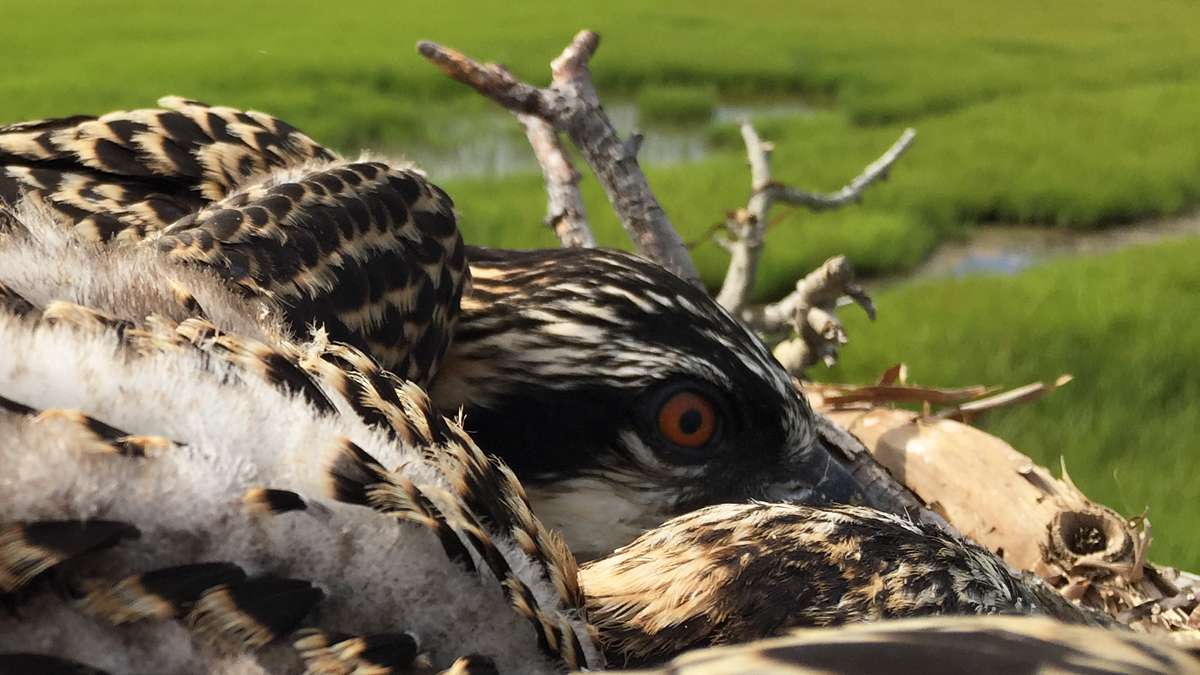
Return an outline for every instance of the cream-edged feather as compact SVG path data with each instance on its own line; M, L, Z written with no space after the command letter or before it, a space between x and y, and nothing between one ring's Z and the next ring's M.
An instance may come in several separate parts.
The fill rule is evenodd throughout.
M227 625L233 612L215 592L204 596L216 608L206 616L198 599L179 609L177 618L112 625L99 592L132 575L185 564L230 561L255 580L260 575L305 580L315 591L299 594L301 606L319 591L323 598L297 623L353 635L414 633L438 665L467 653L485 653L513 672L555 672L562 654L572 666L600 663L579 608L571 556L537 525L514 481L501 477L486 483L488 494L463 474L496 470L460 429L437 414L419 389L396 382L393 391L376 393L401 404L390 409L391 430L362 420L335 382L310 363L313 381L335 405L324 411L208 343L143 339L169 331L199 311L219 330L335 370L319 353L334 346L285 344L271 311L228 293L216 277L170 264L141 251L118 248L97 252L63 234L34 209L19 214L20 228L0 236L0 281L36 309L24 315L0 311L0 395L14 403L0 413L0 526L14 529L45 521L113 521L133 525L141 536L120 538L116 545L69 562L68 600L34 584L19 590L20 613L0 616L0 651L47 652L118 672L202 672L223 665L244 669L258 639ZM137 327L44 320L41 311L57 302L86 307ZM274 513L243 500L258 487L293 493L306 508ZM281 638L255 656L269 672L300 671L300 660ZM368 505L347 503L347 488L334 479L339 472L364 495ZM24 556L18 540L6 553ZM499 515L479 513L484 502ZM446 554L467 551L455 562Z

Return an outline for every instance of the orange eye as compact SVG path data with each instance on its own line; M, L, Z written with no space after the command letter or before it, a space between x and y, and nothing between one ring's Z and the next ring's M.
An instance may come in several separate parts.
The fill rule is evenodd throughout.
M677 445L690 448L700 447L709 441L715 433L717 424L716 413L713 405L706 397L691 391L681 391L670 396L661 407L658 414L658 430L664 438Z

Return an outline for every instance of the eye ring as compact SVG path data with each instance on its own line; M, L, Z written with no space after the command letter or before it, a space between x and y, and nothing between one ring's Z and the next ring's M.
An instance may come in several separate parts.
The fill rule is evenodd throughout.
M719 426L717 408L707 396L692 389L681 389L664 398L656 413L656 428L661 437L680 448L697 449L709 443L716 435Z

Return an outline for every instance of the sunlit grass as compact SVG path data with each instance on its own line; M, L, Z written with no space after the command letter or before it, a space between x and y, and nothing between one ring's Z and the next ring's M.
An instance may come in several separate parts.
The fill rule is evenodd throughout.
M651 123L670 124L685 124L708 123L716 107L718 93L715 87L709 87L689 85L660 85L642 89L635 98L641 117Z
M871 324L855 310L842 311L852 340L836 370L814 369L810 374L824 380L854 382L872 381L891 363L907 362L913 381L950 386L981 383L1014 386L1071 372L1076 380L1042 401L992 413L984 426L1043 464L1057 469L1062 458L1072 479L1092 498L1133 516L1148 507L1155 534L1152 558L1194 569L1200 566L1200 542L1195 535L1200 488L1195 472L1200 455L1200 333L1194 327L1200 308L1200 239L1166 243L1093 258L1053 262L1012 277L978 277L965 280L911 283L876 295L879 317Z
M771 228L759 289L767 298L787 289L798 273L842 252L864 273L890 273L913 267L943 238L979 221L1020 222L1086 228L1183 211L1200 202L1200 81L1182 84L1159 84L1070 94L1043 92L982 104L920 121L917 141L886 182L871 188L861 204L839 211L816 214L779 208L774 214L782 219ZM835 111L806 117L767 120L759 127L763 136L775 142L774 173L775 179L810 189L836 190L896 140L903 126L857 127ZM649 176L673 220L689 239L697 236L733 209L744 205L749 195L749 178L736 130L729 126L714 137L721 152L701 163L650 169ZM465 216L467 230L476 241L508 245L537 244L521 234L538 228L545 202L538 176L448 184ZM624 243L616 222L600 191L591 189L587 205L604 241L614 245ZM710 284L717 284L725 264L724 252L710 243L695 251L700 266ZM1073 125L1052 127L1045 120L1075 118Z
M865 271L889 272L912 266L938 240L966 224L990 219L1089 226L1177 212L1200 201L1200 42L1194 39L1200 5L1182 0L1156 2L1131 12L1123 1L969 4L938 0L836 4L775 0L736 5L714 2L649 5L626 0L584 9L541 0L515 5L446 2L436 7L378 0L345 6L314 2L202 3L76 2L9 4L4 11L7 30L0 42L0 121L145 106L167 92L272 111L324 142L351 153L366 147L407 152L420 162L420 150L464 142L446 130L492 105L427 65L413 50L416 39L431 38L498 62L537 83L548 79L547 63L581 26L599 29L604 40L592 68L604 96L640 101L650 117L687 121L707 117L716 98L797 96L830 106L824 113L763 121L763 135L777 142L776 178L814 189L834 189L890 144L904 126L917 126L921 137L888 185L873 191L861 208L813 219L799 214L776 229L762 288L774 292L798 271L841 247ZM698 233L746 200L747 178L737 134L731 125L709 134L724 151L703 164L653 171L659 194L686 233ZM497 203L459 197L478 233L505 230L507 242L541 218L542 198L536 180L500 179L479 190ZM716 271L720 253L701 251L701 264ZM608 231L612 219L598 203L592 215Z

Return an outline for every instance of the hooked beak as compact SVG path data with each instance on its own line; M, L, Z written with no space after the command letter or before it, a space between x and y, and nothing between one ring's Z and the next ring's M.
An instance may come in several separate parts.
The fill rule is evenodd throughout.
M796 503L807 505L847 504L860 505L866 504L866 497L861 486L848 471L832 454L835 450L826 446L823 441L818 441L815 447L805 454L805 459L785 479L767 486L763 497L768 501Z

